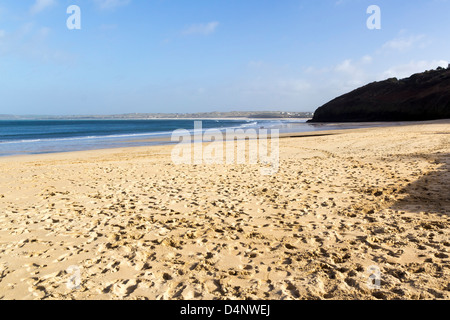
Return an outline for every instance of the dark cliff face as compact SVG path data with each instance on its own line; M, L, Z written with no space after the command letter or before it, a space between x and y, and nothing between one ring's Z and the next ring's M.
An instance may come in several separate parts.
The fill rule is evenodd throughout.
M319 108L315 113L312 122L357 122L380 121L418 121L442 119L450 119L450 69L439 69L414 75L409 78L399 80L395 78L369 84L337 98Z

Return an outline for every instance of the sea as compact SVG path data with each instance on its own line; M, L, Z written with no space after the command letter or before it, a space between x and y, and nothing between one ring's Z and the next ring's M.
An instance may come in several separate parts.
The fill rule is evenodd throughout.
M230 129L278 129L280 133L321 131L326 130L359 128L369 126L365 124L312 124L302 119L266 119L262 120L244 119L233 120L229 119L222 120L208 119L204 120L172 119L148 119L144 120L0 120L0 156L54 153L114 148L168 144L172 143L170 137L175 130L182 129L194 132L195 126L195 121L201 121L202 130L215 129L223 130Z

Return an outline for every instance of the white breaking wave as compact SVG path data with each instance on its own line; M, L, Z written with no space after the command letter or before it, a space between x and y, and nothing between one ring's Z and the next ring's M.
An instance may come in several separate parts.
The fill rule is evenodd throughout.
M122 134L99 136L89 136L77 137L57 138L31 139L14 140L8 141L0 141L0 145L6 145L30 143L45 143L56 142L79 141L96 141L120 139L141 138L146 137L165 136L169 137L175 130L173 131L167 131L144 133ZM264 120L258 121L250 120L246 120L246 123L243 123L237 126L204 128L200 130L193 129L187 130L190 134L202 133L208 130L221 130L234 129L253 128L258 129L262 127L266 128L282 126L283 123L287 123L287 121L279 120ZM220 122L217 119L216 122Z

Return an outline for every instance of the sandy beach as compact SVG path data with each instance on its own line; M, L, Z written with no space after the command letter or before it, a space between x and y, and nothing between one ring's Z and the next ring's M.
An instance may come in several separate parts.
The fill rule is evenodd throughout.
M327 132L323 135L313 134L291 135L280 140L280 166L277 175L261 176L259 165L173 165L171 158L172 146L155 146L0 158L0 299L275 299L450 299L450 120L403 126ZM380 285L376 289L369 285L371 266L380 271ZM75 287L70 285L77 271L80 283Z

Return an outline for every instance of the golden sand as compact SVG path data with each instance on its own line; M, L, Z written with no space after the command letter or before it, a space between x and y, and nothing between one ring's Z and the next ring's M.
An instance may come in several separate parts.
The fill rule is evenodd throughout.
M275 176L262 176L257 165L172 165L171 146L147 147L0 158L0 299L339 299L450 299L450 122L442 121L417 125L336 132L332 135L289 138L280 140L280 170ZM379 288L369 287L370 266L379 268L381 279ZM79 288L68 285L75 269L79 271Z

